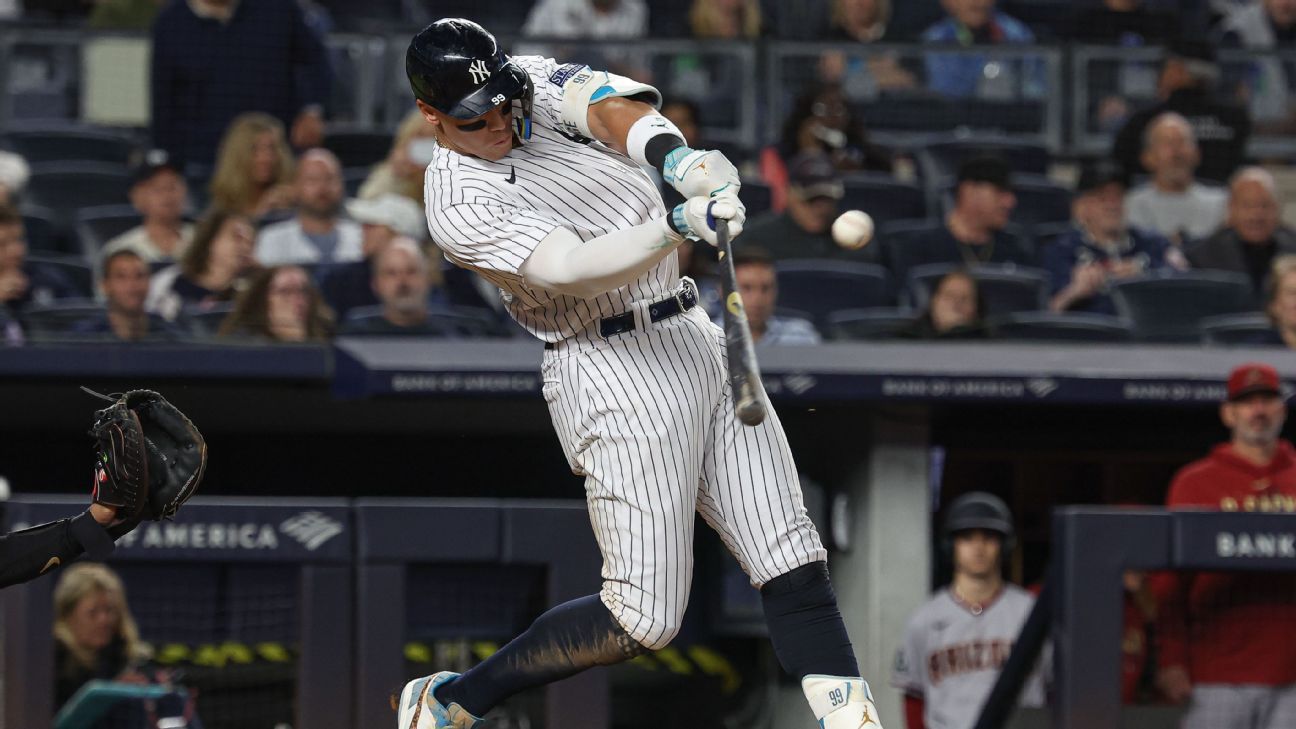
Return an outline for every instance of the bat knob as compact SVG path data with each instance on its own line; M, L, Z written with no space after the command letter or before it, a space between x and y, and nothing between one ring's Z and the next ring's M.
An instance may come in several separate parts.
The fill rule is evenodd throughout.
M767 414L765 404L759 398L749 402L740 404L737 409L737 413L740 421L747 426L756 426L763 422Z

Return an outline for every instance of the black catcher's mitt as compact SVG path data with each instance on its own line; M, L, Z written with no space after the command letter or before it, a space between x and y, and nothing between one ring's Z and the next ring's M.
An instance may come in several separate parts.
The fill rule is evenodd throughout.
M205 470L207 455L205 440L190 420L158 393L150 390L133 390L114 399L100 395L114 404L96 412L90 435L95 439L96 463L93 501L117 508L117 520L131 521L169 519L196 490Z

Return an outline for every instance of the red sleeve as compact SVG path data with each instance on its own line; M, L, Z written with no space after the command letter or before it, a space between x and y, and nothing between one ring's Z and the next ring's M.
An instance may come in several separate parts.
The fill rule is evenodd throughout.
M773 146L762 149L759 160L760 171L765 184L769 186L771 194L771 211L776 212L782 212L786 204L786 198L789 176L786 165L778 153L777 149Z
M924 724L924 702L923 697L906 694L904 697L904 710L907 729L925 729Z

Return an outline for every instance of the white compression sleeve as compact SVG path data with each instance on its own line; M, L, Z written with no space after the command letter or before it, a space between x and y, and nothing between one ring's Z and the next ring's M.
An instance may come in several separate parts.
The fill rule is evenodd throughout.
M673 231L663 217L628 229L616 231L584 242L573 232L565 228L557 228L540 242L519 270L528 284L559 293L584 298L590 298L628 284L672 252L685 239Z

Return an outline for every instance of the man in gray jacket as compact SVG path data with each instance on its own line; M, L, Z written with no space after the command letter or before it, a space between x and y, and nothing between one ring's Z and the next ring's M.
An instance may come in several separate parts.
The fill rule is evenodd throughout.
M1281 223L1279 201L1274 180L1270 173L1259 167L1243 167L1230 180L1226 225L1211 236L1189 247L1185 253L1192 267L1245 273L1250 276L1257 294L1263 291L1272 260L1278 255L1296 253L1296 232Z

